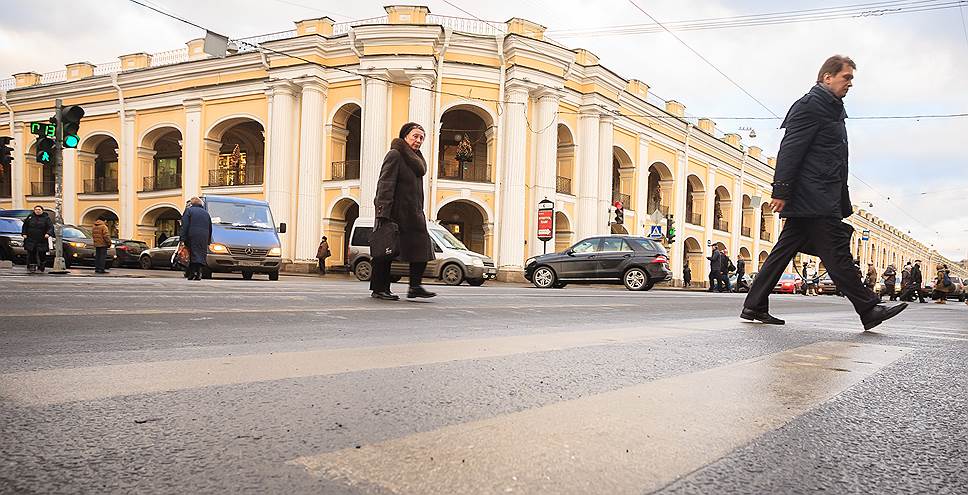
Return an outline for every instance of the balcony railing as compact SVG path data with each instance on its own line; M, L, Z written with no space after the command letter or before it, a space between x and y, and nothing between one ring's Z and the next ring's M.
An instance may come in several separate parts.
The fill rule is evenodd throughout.
M8 179L4 179L6 180L0 181L0 198L12 198L12 182Z
M261 185L263 182L263 171L262 167L248 167L241 169L209 170L209 176L208 187L223 187L253 185Z
M118 193L118 179L111 177L100 177L102 178L89 179L83 180L83 190L85 194Z
M751 236L751 228L749 227L743 227L742 226L741 231L742 236L749 237Z
M686 214L686 221L691 224L701 226L702 224L702 215L698 213Z
M762 231L760 234L760 239L766 241L771 242L772 236L770 232L766 231Z
M612 199L613 203L616 202L621 202L623 209L630 209L631 203L631 199L630 195L621 193L617 191L613 191L612 195Z
M567 177L557 176L556 181L556 192L566 194L572 194L572 179Z
M492 164L488 164L485 166L470 166L466 168L462 166L455 167L457 169L446 170L442 163L439 172L439 178L446 180L453 180L469 182L475 182L488 183L492 182L491 177Z
M43 181L39 182L31 182L31 196L40 196L45 197L54 196L55 192L55 185L54 181Z
M360 178L360 160L350 160L344 161L332 162L332 180L356 180Z
M148 192L166 190L177 189L181 188L181 174L168 174L170 175L151 176L143 178L143 192Z
M714 229L717 230L727 232L729 231L729 225L727 221L722 219L718 219L714 221Z

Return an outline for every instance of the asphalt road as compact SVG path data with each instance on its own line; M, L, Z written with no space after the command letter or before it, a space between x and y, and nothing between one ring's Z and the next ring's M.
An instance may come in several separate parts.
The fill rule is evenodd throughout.
M365 285L345 278L284 277L278 282L229 278L190 283L171 273L113 270L115 277L24 275L22 269L0 270L0 493L597 493L967 493L968 482L968 304L916 305L872 332L863 332L847 301L837 297L773 296L771 312L788 320L783 328L740 322L741 295L655 290L639 294L612 287L568 287L557 291L490 283L482 287L432 287L441 294L433 300L388 302L371 299Z

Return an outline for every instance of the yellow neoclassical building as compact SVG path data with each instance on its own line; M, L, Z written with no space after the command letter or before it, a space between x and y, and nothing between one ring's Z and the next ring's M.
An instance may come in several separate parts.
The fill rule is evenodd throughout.
M98 217L108 217L117 236L154 242L162 234L175 233L186 198L201 194L220 194L267 199L277 222L289 224L282 241L285 260L313 260L320 235L328 236L334 254L329 264L343 264L347 231L356 217L372 215L376 180L390 140L407 120L423 124L429 135L423 149L428 163L426 212L474 250L494 257L504 278L519 278L525 259L545 249L535 233L538 202L546 198L556 203L554 238L546 248L559 250L582 238L607 232L648 233L654 212L673 216L678 236L668 248L677 281L688 263L697 281L705 278L709 245L726 245L732 258L746 258L753 272L770 251L782 225L767 208L774 163L756 146L744 146L738 134L723 134L712 120L687 116L684 104L655 97L643 81L625 79L602 65L593 53L564 46L544 36L544 27L518 17L501 24L434 15L421 6L388 6L383 17L338 24L327 18L298 21L294 30L234 41L226 58L211 58L202 51L203 40L191 40L183 48L158 54L132 53L106 64L75 63L50 75L24 72L0 83L3 111L0 134L14 137L15 163L0 176L0 208L19 208L35 204L53 205L53 175L37 162L27 123L50 118L56 97L85 108L78 149L64 152L64 214L66 223L89 225ZM856 244L857 253L882 264L916 258L941 259L927 248L863 212L851 220L872 232L871 240ZM618 200L625 206L625 224L610 226L611 206Z

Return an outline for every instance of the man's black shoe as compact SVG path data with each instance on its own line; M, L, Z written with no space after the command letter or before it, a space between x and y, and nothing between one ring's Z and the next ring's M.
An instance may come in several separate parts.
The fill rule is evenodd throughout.
M865 315L861 318L865 331L870 330L887 320L895 316L901 312L907 307L907 303L902 303L891 307L887 307L879 305L874 307Z
M399 296L391 293L387 291L375 291L371 293L371 297L378 299L391 301L395 301L399 300Z
M436 296L436 293L428 291L421 286L409 288L407 296L409 298L431 298Z
M754 311L745 307L741 313L740 317L747 320L754 321L758 321L767 324L782 325L786 324L784 320L774 317L767 312Z

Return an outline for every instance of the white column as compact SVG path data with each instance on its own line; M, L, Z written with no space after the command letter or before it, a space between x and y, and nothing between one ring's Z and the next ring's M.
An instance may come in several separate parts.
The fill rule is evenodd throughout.
M304 82L302 89L299 152L299 183L297 207L296 250L296 259L314 260L320 237L320 225L322 217L321 200L322 167L326 156L326 141L323 135L327 89L324 83L316 80Z
M685 227L686 223L685 218L687 195L686 195L688 160L686 152L679 152L676 159L673 212L676 235L673 245L673 256L671 267L674 279L681 281L685 260L685 241L687 234ZM693 279L702 280L699 273L693 273ZM688 151L688 142L686 147Z
M734 181L734 186L732 194L731 203L732 212L731 219L727 220L730 222L732 244L731 253L734 258L738 259L741 247L741 239L743 208L743 191L742 176Z
M649 177L649 168L650 164L649 155L649 147L651 140L646 134L640 134L638 138L638 163L636 168L637 174L637 188L635 191L635 199L634 203L636 207L635 226L636 230L629 229L631 234L640 233L647 235L649 227L652 223L651 217L652 211L648 211ZM663 234L665 231L665 224L663 220Z
M388 137L388 87L385 76L367 78L365 84L365 96L362 120L361 166L360 177L361 183L360 188L361 192L360 217L371 217L375 215L375 208L374 203L376 188L383 160L387 152L390 141Z
M753 209L753 223L751 232L753 239L752 268L747 271L757 271L760 269L759 262L759 254L761 251L761 236L760 231L762 223L761 212L761 205L759 202L751 201L751 206ZM754 192L754 196L762 197L763 193L758 190Z
M599 144L600 122L601 116L590 109L581 108L579 117L578 150L577 164L579 181L578 183L577 240L583 239L600 232L606 218L598 215L599 175Z
M77 181L77 150L65 148L63 154L63 164L62 215L64 223L73 224L77 224L76 213Z
M270 206L276 224L290 223L291 185L293 175L293 131L292 127L295 111L295 94L296 86L288 81L271 85L270 107L271 107L268 138L269 144L269 152L266 160L265 177L266 198ZM282 259L291 259L292 254L289 250L291 242L283 236L282 249Z
M529 235L530 243L529 255L543 254L543 244L537 237L537 215L538 203L546 198L551 201L556 201L557 151L557 131L558 111L560 96L556 91L548 90L536 93L536 111L535 128L539 133L534 135L536 140L536 180L533 198L533 204L529 205L531 222ZM553 252L555 243L553 238L548 242ZM556 204L556 209L561 206Z
M501 194L503 199L501 215L500 255L499 260L501 271L520 272L525 256L525 208L526 136L527 131L526 116L528 97L528 88L512 84L507 86L506 95L509 102L505 107L503 133L504 131L504 177Z
M431 90L435 79L429 74L412 75L410 79L409 106L408 120L420 124L425 130L426 134L424 143L422 147L422 152L429 168L423 180L424 193L424 209L429 212L429 206L431 202L431 190L430 181L436 177L436 148L438 136L433 126L434 114L434 94Z
M136 228L135 207L136 199L135 170L137 166L135 136L136 115L134 110L127 110L122 125L122 141L120 146L119 183L120 218L119 218L121 238L129 239L134 237Z
M599 155L598 164L599 182L598 205L596 215L599 220L594 233L611 233L607 226L611 219L608 214L608 208L612 204L613 172L614 116L602 115L599 125Z
M24 126L22 122L15 122L12 129L13 137L14 159L11 165L11 188L13 207L15 209L24 209L26 204L25 193L25 176L27 172L27 160L25 156L28 146L25 140L29 135L24 134Z
M183 195L186 200L201 193L201 176L202 172L201 161L201 150L202 134L201 121L202 101L198 99L184 101L185 119L185 134L182 140L182 185Z
M707 165L707 173L705 189L705 211L702 213L704 222L705 238L702 242L705 250L705 256L709 256L711 249L706 245L708 240L713 239L713 216L715 199L716 177L716 166L711 163ZM708 259L704 264L705 270L705 275L708 275L709 267L709 263ZM732 256L733 252L728 254Z

